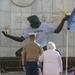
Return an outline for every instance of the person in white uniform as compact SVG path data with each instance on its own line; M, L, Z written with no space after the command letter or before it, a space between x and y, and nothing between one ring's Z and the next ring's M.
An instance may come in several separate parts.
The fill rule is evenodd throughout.
M43 62L43 75L58 75L62 74L63 68L61 56L59 53L59 52L56 51L56 47L54 43L53 42L49 42L47 45L47 50L43 52L41 56L39 56L38 60L40 61L38 62Z
M27 39L28 39L28 35L27 34L31 32L39 33L38 34L36 38L36 42L40 44L43 48L45 50L46 50L47 38L47 34L49 33L53 34L51 33L57 33L58 34L62 29L65 22L69 17L69 16L64 17L58 27L56 28L50 24L45 24L47 23L40 22L39 18L35 15L31 15L33 16L30 16L26 19L30 22L30 26L27 27L23 32L21 36L21 37L14 36L7 34L3 31L2 32L5 36L19 42L21 42ZM16 56L21 56L22 48L20 49L16 52Z

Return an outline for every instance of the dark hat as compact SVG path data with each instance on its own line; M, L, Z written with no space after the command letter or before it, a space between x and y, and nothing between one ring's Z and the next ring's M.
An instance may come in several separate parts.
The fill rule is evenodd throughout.
M31 23L31 21L36 22L40 22L38 17L35 15L31 15L33 16L30 16L27 18L29 22L30 21Z
M31 15L33 16L30 16L26 19L30 22L30 26L33 28L38 28L41 24L40 20L39 19L36 15Z

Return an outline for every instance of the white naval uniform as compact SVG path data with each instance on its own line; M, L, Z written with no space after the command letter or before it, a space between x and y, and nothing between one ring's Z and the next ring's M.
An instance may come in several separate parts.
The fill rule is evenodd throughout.
M62 62L61 55L59 54L60 53L54 50L46 50L46 52L45 50L41 56L38 57L40 58L38 58L40 62L43 62L43 75L59 75L59 72L63 71L62 70Z

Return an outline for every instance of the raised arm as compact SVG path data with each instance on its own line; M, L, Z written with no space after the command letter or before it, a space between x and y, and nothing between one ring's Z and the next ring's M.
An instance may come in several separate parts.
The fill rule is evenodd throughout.
M54 33L59 33L62 29L66 20L68 20L68 19L70 16L71 15L64 17L59 25L55 30Z
M26 39L22 36L20 37L14 36L7 34L3 31L1 32L7 37L16 41L21 42L25 40Z

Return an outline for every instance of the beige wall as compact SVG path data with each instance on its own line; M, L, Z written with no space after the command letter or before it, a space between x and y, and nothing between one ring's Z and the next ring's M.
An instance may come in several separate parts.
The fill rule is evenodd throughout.
M21 43L19 42L14 41L4 36L1 32L1 31L5 30L5 26L8 25L9 25L9 31L11 35L21 36L21 34L24 28L26 28L29 24L29 23L26 18L31 15L35 14L36 15L40 18L41 21L45 22L50 23L54 26L57 27L64 16L65 13L68 12L72 12L72 11L75 6L75 0L35 0L35 1L31 6L25 7L19 7L15 5L10 1L12 0L0 0L0 55L1 57L5 56L9 57L10 56L15 56L15 52L25 44L25 41ZM66 37L67 37L66 28L67 22L65 22L63 29L59 34L55 34L51 35L53 34L48 35L48 41L52 41L56 44L57 48L61 53L61 54L63 57L66 56L66 40L67 42ZM69 46L69 56L70 56L74 57L75 55L75 32L73 31L69 31L69 44L68 42Z

